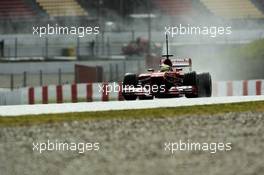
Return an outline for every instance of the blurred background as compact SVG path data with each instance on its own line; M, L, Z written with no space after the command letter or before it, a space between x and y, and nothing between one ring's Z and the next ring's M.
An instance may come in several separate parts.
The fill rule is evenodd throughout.
M170 45L169 49L171 54L178 58L193 58L193 69L199 72L210 72L215 80L237 80L264 79L264 0L139 0L16 0L0 0L0 88L4 90L30 86L38 86L54 84L65 84L110 81L122 81L123 75L127 72L140 73L151 67L158 69L159 59L163 52L165 40L164 31L164 26L180 26L178 24L194 26L232 26L232 34L218 36L214 38L204 35L179 35L169 39ZM50 35L42 37L33 34L33 27L40 26L48 26L46 24L73 27L100 26L100 34L81 37L77 35Z

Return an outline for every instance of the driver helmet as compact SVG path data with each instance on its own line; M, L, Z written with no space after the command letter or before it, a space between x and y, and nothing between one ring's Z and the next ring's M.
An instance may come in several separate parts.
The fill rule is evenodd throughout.
M169 71L170 70L170 66L166 64L161 64L161 72Z

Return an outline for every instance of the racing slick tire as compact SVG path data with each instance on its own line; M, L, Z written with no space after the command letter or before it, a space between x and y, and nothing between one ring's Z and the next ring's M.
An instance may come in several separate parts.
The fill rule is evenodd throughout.
M196 86L197 84L197 75L195 71L194 71L192 72L191 72L184 74L183 83L184 86Z
M193 86L197 87L197 75L195 71L194 71L192 72L191 72L184 74L183 83L184 86ZM188 98L194 98L198 97L198 94L190 93L189 94L185 94L185 97Z
M197 95L192 93L190 94L185 94L185 97L188 98L197 98L199 96Z
M198 97L211 97L212 93L212 86L211 75L208 73L201 73L203 74L198 74L197 78L198 84Z
M125 74L123 82L123 88L128 85L131 86L132 86L136 87L138 83L138 78L136 74L130 73L126 73L128 74ZM136 100L137 98L137 96L133 94L127 94L123 92L122 93L122 94L125 100Z
M139 96L139 100L151 100L155 97L152 96Z

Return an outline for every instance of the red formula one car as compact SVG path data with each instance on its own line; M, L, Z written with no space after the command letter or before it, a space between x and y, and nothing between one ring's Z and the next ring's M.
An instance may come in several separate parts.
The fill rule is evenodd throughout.
M209 73L204 73L198 74L194 71L192 71L192 63L190 58L186 59L169 59L173 55L168 55L168 41L166 36L167 55L164 55L165 59L161 59L160 70L155 72L153 69L149 69L147 73L145 73L138 75L131 73L126 74L123 81L123 85L122 94L125 100L136 100L137 98L142 99L153 99L154 97L159 98L179 97L184 96L188 98L205 97L210 97L212 92L212 88L211 77ZM186 73L186 68L188 70Z

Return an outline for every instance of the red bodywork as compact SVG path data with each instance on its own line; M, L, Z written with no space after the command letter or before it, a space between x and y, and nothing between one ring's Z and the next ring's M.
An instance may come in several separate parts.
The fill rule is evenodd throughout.
M183 81L184 79L184 73L185 73L184 69L190 69L187 71L191 71L192 64L191 59L172 59L171 62L172 62L172 66L170 71L165 72L149 70L149 72L147 73L140 74L138 77L138 86L134 88L126 88L125 91L127 93L131 93L140 97L141 96L145 96L166 97L177 97L181 96L185 94L196 94L198 89L194 86L188 86L184 85ZM163 63L165 59L163 59L162 61L161 59L161 64Z

